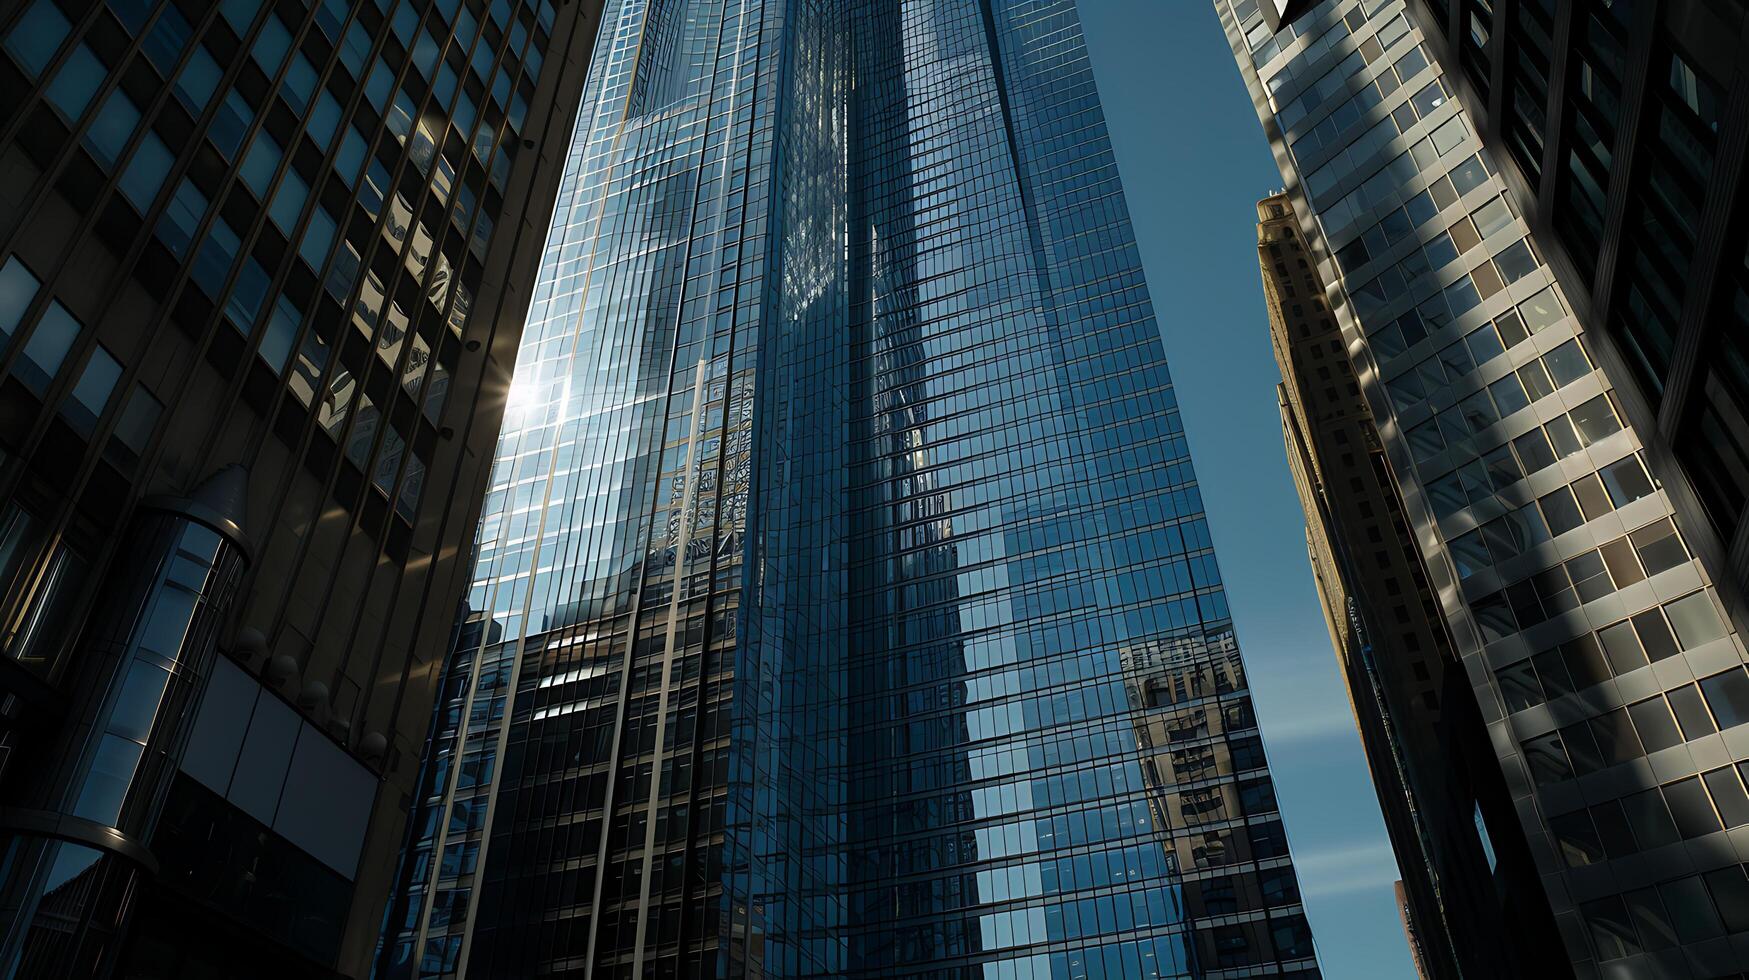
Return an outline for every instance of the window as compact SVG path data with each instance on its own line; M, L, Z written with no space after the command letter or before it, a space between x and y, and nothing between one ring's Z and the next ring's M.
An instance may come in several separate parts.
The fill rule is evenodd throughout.
M1702 778L1726 828L1739 826L1749 823L1749 793L1746 793L1738 772L1734 767L1727 766L1703 774Z
M319 147L326 151L339 127L343 112L339 104L326 88L318 93L315 107L310 116L306 131Z
M282 375L291 353L297 330L303 316L287 295L281 294L276 301L259 346L258 355L276 375Z
M425 462L417 455L409 452L406 469L396 500L396 511L405 521L412 522L415 516L421 493L426 470Z
M1648 576L1685 564L1690 559L1670 519L1666 518L1630 533L1629 538Z
M1725 672L1702 680L1698 683L1708 705L1721 730L1749 722L1749 677L1742 668L1733 668Z
M223 73L214 58L204 46L196 46L174 82L174 91L179 101L196 117L201 114L219 89ZM160 30L165 24L182 20L173 7L167 6L160 22ZM230 121L236 117L236 111L221 109L220 116ZM165 72L171 71L172 62L164 67Z
M1526 709L1542 703L1546 700L1535 669L1531 661L1527 659L1499 669L1496 673L1508 711L1513 712Z
M357 410L357 419L348 440L347 456L354 464L363 469L368 461L378 422L378 413L369 395L361 395Z
M291 38L286 28L276 15L270 13L258 34L251 53L254 59L270 79L275 76L291 44ZM239 35L245 32L239 29Z
M1605 961L1619 959L1641 952L1636 932L1619 897L1610 897L1586 903L1581 908L1599 959Z
M1587 446L1619 430L1621 426L1606 395L1599 395L1576 408L1569 415Z
M1555 295L1553 287L1548 287L1518 306L1518 311L1531 333L1535 333L1560 321L1565 314L1564 309Z
M1682 744L1683 740L1664 698L1660 696L1654 697L1629 706L1628 710L1638 734L1648 753Z
M27 387L40 396L54 379L82 328L81 324L64 308L58 300L53 300L44 312L37 326L26 343L22 358L15 364L14 373Z
M1690 777L1662 787L1678 830L1685 839L1691 839L1713 833L1723 829L1709 797L1698 777Z
M405 446L405 441L397 429L391 426L385 429L383 443L378 453L373 478L374 485L386 495L392 492L397 472Z
M69 31L70 25L52 0L36 0L10 32L5 41L5 48L28 77L36 77L50 61Z
M1725 929L1729 932L1749 931L1749 882L1741 866L1733 866L1705 873L1702 878L1722 920Z
M1634 616L1632 620L1635 631L1651 662L1655 663L1676 654L1679 650L1664 617L1656 607Z
M166 78L172 74L192 33L190 25L180 14L174 5L167 5L157 24L145 38L142 46L148 60ZM137 32L150 16L154 4L149 0L128 4L134 8L124 18L131 21L131 29ZM110 8L115 9L117 5L112 3Z
M240 170L244 182L255 194L258 200L265 201L277 167L284 155L283 150L264 128L257 132L243 161Z
M1664 609L1683 649L1688 650L1724 636L1726 631L1706 592L1697 592L1666 605Z
M1676 826L1670 814L1664 798L1658 789L1654 788L1625 796L1620 800L1640 850L1649 850L1675 842L1680 839Z
M210 226L205 240L198 249L191 273L192 278L208 296L216 300L223 295L225 280L241 246L240 239L223 218L218 218Z
M127 142L141 118L140 113L119 87L108 96L84 138L85 145L104 168L111 168L123 153Z
M79 634L74 616L89 568L88 560L64 541L57 546L48 566L30 599L30 603L16 622L9 649L10 655L22 662L47 669Z
M193 241L208 204L206 198L186 176L178 185L175 193L167 204L156 230L158 237L172 253L179 258L184 257Z
M1685 739L1690 741L1715 733L1717 728L1698 688L1692 684L1667 692L1667 697L1682 729Z
M208 129L208 137L227 160L234 159L243 139L254 116L254 110L237 89L233 88L227 92Z
M1538 500L1551 534L1558 535L1583 525L1584 519L1569 487L1562 487Z
M118 181L118 188L142 215L147 212L176 159L155 133L147 131L135 151L132 159Z
M1564 861L1569 868L1598 863L1605 858L1603 846L1588 812L1584 809L1550 818L1550 826Z
M16 333L26 311L36 296L40 283L34 274L14 255L8 258L4 266L0 268L0 349Z
M1642 757L1645 753L1626 712L1621 709L1616 709L1591 720L1590 727L1597 745L1602 766L1606 767L1625 763Z
M105 824L113 823L117 818L143 751L143 745L106 732L102 737L88 775L73 811L76 816Z
M123 472L131 472L145 451L163 410L162 404L141 384L134 388L117 420L109 443L105 450L105 458Z
M294 170L288 168L285 172L270 208L270 216L274 224L289 237L293 234L300 213L308 196L308 186Z
M1573 777L1573 772L1559 734L1553 732L1528 740L1523 745L1532 775L1538 785L1546 785Z
M1601 477L1615 506L1619 507L1653 493L1654 488L1637 456L1629 456L1599 470Z
M63 406L62 413L77 432L87 435L92 431L107 405L122 372L121 365L101 346L95 346L72 393L72 398Z
M1722 924L1700 877L1691 875L1660 885L1659 890L1669 911L1679 940L1684 944L1704 941L1722 935Z
M1513 447L1523 466L1526 473L1535 473L1555 463L1556 458L1544 431L1539 428L1533 428L1529 432L1513 441Z
M1630 891L1622 895L1629 913L1645 948L1654 950L1666 948L1675 945L1675 934L1663 902L1656 889L1647 887Z
M107 70L103 64L84 43L75 47L45 91L46 98L71 122L76 122L82 115L102 83Z
M1594 475L1587 475L1571 485L1570 489L1587 520L1595 519L1613 511L1614 506L1600 480Z

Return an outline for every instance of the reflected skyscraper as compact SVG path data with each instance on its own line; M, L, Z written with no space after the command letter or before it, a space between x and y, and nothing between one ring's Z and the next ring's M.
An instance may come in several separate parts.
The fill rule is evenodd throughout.
M482 519L467 614L445 676L379 976L655 976L1318 977L1318 970L1147 291L1072 1L620 0L605 12L527 325Z

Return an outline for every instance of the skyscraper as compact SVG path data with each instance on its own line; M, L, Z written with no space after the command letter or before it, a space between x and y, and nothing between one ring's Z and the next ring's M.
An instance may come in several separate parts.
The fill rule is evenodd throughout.
M1573 316L1557 272L1545 265L1515 200L1423 44L1420 7L1397 0L1325 0L1273 30L1254 0L1215 0L1218 14L1282 171L1302 236L1329 291L1308 304L1332 311L1359 390L1365 394L1431 586L1513 801L1517 828L1503 828L1484 808L1474 826L1479 842L1524 834L1569 959L1578 975L1705 977L1733 974L1747 962L1732 934L1749 929L1749 887L1732 829L1749 820L1749 799L1736 764L1749 757L1749 680L1741 641L1722 609L1709 569L1687 545L1687 526L1623 415L1610 378L1594 361L1591 326Z
M1745 120L1731 111L1749 83L1742 70L1749 11L1743 4L1665 0L1524 0L1499 11L1474 0L1417 0L1432 27L1426 38L1502 168L1580 320L1596 326L1592 343L1682 522L1693 550L1719 572L1725 603L1739 621L1749 609L1749 527L1742 512L1749 497L1749 236L1745 219Z
M1556 927L1484 724L1429 580L1372 414L1353 374L1335 317L1320 301L1326 289L1286 193L1266 197L1258 206L1258 245L1272 345L1283 378L1278 397L1289 464L1306 518L1307 546L1316 585L1403 879L1396 885L1417 966L1427 980L1465 977L1554 977L1566 970L1564 953L1550 939ZM1497 830L1479 834L1478 824Z
M515 977L572 971L599 976L1318 976L1248 690L1073 2L935 0L905 5L813 0L620 0L605 13L522 347L479 536L468 614L446 672L397 907L387 923L382 976Z
M453 619L542 237L522 217L551 203L565 158L533 142L571 127L595 23L590 4L544 0L312 2L141 0L28 0L0 7L0 533L0 971L7 977L358 976L369 969Z

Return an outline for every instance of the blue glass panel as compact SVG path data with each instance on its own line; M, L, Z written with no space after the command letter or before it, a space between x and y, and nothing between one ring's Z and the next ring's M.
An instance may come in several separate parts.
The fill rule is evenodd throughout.
M222 72L214 58L204 46L197 46L176 78L174 88L177 98L192 114L199 116L210 102L217 91L222 80ZM219 120L214 120L214 126L218 125Z
M40 395L44 392L59 370L83 326L56 300L51 301L25 344L22 358L14 365L14 374L30 389Z
M4 47L29 78L39 75L49 62L70 30L70 24L52 0L35 0L6 37Z
M283 157L283 152L272 136L263 129L257 131L240 168L240 174L245 185L255 192L257 199L265 200L275 172Z
M170 176L170 166L178 161L155 133L148 133L140 141L118 182L122 195L129 200L140 214L145 214L150 208L159 188L164 186L164 177Z
M175 72L184 48L192 34L191 26L174 5L168 5L143 42L142 47L148 59L161 75L168 78Z
M208 203L205 197L189 178L184 178L179 184L176 192L166 207L157 229L158 238L179 258L183 256L192 242L200 221L204 216Z
M254 116L253 110L244 96L233 88L225 93L225 97L211 121L207 136L227 159L234 158Z
M122 372L121 365L100 345L93 350L63 409L63 413L77 430L84 434L90 432L106 407Z
M107 168L112 167L123 151L140 119L140 112L118 87L107 97L84 137L85 144L99 162Z
M10 256L0 268L0 341L8 341L15 334L27 308L34 299L40 286L39 279L15 256Z
M276 226L289 236L293 233L300 213L308 197L308 186L301 178L294 169L287 169L275 194L270 209L270 216Z
M75 121L80 118L104 79L107 69L85 44L81 44L75 47L48 86L45 93L48 100L59 109L68 120Z

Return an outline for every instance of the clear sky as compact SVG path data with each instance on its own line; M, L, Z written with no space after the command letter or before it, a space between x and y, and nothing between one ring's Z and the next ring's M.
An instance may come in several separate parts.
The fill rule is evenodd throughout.
M1302 517L1285 460L1274 393L1279 376L1271 355L1255 245L1255 202L1282 183L1209 0L1080 0L1084 28L1237 626L1322 966L1332 980L1403 980L1414 976L1391 888L1398 875L1310 576Z

